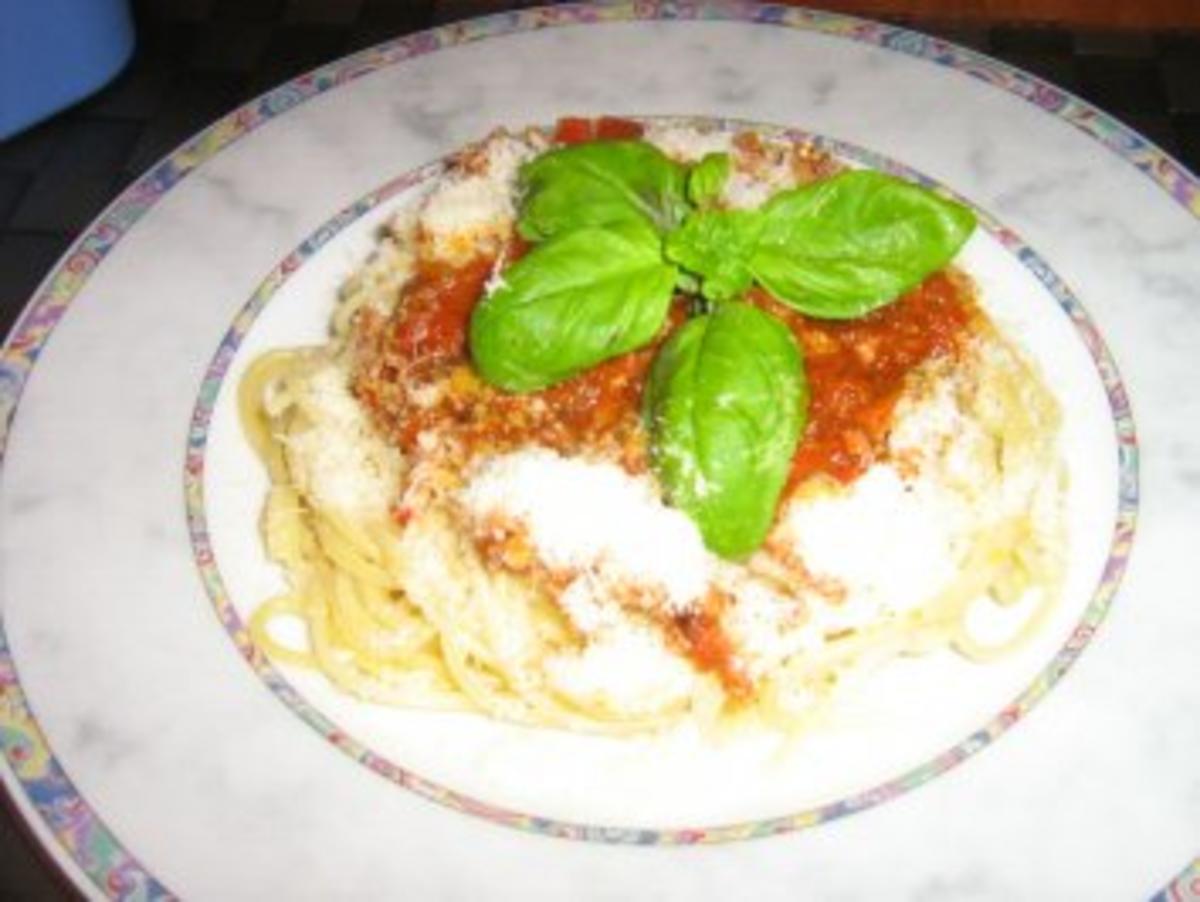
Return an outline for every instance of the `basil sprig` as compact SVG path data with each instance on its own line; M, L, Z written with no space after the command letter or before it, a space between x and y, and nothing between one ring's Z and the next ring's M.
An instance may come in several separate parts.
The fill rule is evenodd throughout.
M698 526L708 548L723 556L737 559L756 549L767 536L805 422L809 395L798 344L786 326L776 318L748 304L732 302L692 319L674 333L656 357L642 402L652 441L653 465L669 501L687 513Z
M778 194L756 210L723 209L719 203L731 169L727 154L710 154L693 167L682 166L642 141L598 141L552 150L521 167L519 233L536 246L501 273L471 316L469 339L473 360L484 379L509 391L533 391L561 382L603 361L650 344L663 330L674 291L698 294L697 315L669 338L654 363L644 400L654 468L668 498L693 518L713 552L736 559L757 548L769 530L806 417L808 393L800 349L784 323L738 299L756 283L793 308L816 317L854 318L886 304L950 261L972 232L976 220L968 208L899 179L872 171L853 171Z
M666 255L696 275L720 297L734 297L756 281L781 301L811 316L838 319L856 318L888 303L954 258L975 227L975 216L968 208L908 182L875 171L851 171L799 188L781 192L755 210L700 210L667 238Z
M668 259L678 264L686 274L699 282L701 295L712 301L724 301L741 296L753 283L755 276L748 263L755 252L762 223L758 210L731 209L727 210L701 210L688 217L680 227L668 235L664 243L664 252Z

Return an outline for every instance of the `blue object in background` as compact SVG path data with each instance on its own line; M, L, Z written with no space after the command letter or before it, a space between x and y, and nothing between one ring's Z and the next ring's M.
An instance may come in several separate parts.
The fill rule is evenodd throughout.
M130 57L134 44L134 28L128 0L0 0L0 140L95 92L117 74Z

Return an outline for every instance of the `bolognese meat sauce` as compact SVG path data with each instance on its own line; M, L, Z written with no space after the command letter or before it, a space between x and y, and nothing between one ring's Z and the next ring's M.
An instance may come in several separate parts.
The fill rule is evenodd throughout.
M793 458L788 485L792 489L818 473L847 484L862 474L882 455L895 410L909 374L931 358L958 354L976 310L969 286L953 273L942 272L932 275L893 302L859 319L847 321L821 320L798 313L758 288L751 291L749 300L787 323L804 351L810 398L807 428Z

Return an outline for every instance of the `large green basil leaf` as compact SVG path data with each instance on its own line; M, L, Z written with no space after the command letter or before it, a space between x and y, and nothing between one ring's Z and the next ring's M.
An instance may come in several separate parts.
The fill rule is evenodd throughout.
M519 231L527 240L540 241L581 226L601 226L634 220L646 222L663 233L679 224L688 209L685 193L687 169L667 157L654 146L642 141L595 141L570 146L545 153L524 165L519 173L522 196Z
M658 234L644 222L632 221L597 227L581 227L541 244L501 273L498 284L473 310L469 331L470 352L484 380L510 391L532 391L560 382L598 363L649 343L664 325L678 272L662 258Z
M744 303L729 303L688 322L664 345L653 366L644 399L655 471L670 501L695 520L709 549L727 558L740 558L759 547L769 532L807 414L808 392L800 349L788 329L776 318Z
M975 227L975 217L970 209L914 184L875 171L852 171L777 195L760 208L763 221L748 265L757 280L776 297L805 313L824 318L855 318L885 304L948 263L958 252Z
M754 278L748 262L753 258L763 223L760 215L755 210L701 210L690 215L680 227L667 236L664 246L666 256L689 272L699 276L703 295L711 300L720 301L736 298L749 288Z

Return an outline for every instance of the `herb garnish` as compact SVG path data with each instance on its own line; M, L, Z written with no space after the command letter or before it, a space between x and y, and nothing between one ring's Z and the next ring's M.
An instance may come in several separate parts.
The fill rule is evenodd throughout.
M799 347L787 327L778 319L748 304L732 301L690 320L672 335L657 355L645 390L644 407L652 441L656 471L671 503L685 511L698 525L708 548L725 557L738 558L756 549L768 534L807 413L808 393Z
M511 266L473 312L469 338L472 358L484 379L508 391L532 391L561 382L601 362L649 344L661 332L675 291L700 295L697 314L674 333L658 353L643 397L654 469L670 501L693 517L711 551L735 559L754 551L767 537L806 418L808 395L801 350L787 327L772 315L737 300L756 283L789 306L814 317L852 319L887 304L953 259L976 226L970 209L911 183L874 171L851 171L777 194L756 210L724 209L718 202L731 168L727 154L710 154L692 167L674 162L645 141L592 141L552 150L522 167L519 233L536 246Z

